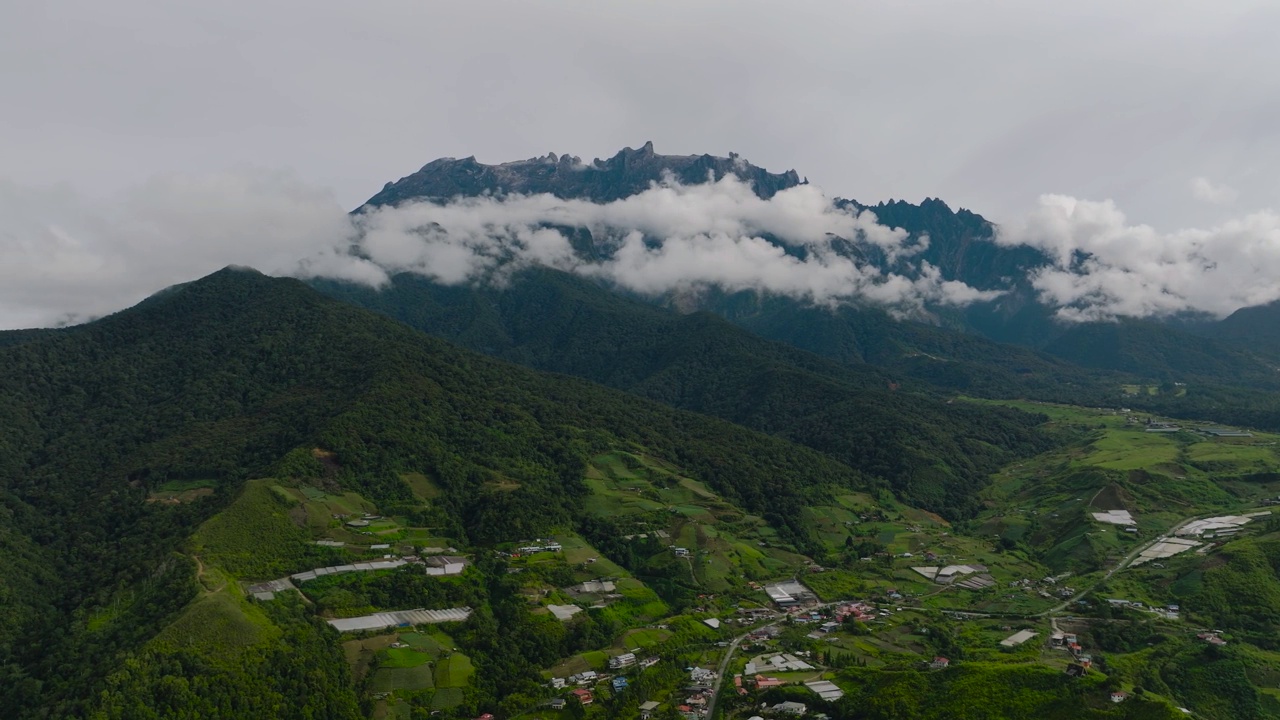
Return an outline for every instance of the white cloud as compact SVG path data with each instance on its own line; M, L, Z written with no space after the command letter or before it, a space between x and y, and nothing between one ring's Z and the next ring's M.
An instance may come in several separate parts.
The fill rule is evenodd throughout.
M162 287L196 278L230 264L252 265L266 272L283 273L293 270L299 257L314 254L313 265L368 282L377 281L370 269L343 257L341 264L316 248L337 246L352 232L346 214L329 193L308 185L287 173L248 168L219 174L158 177L105 201L94 201L65 186L35 188L0 182L0 327L28 327L80 321L127 307Z
M1191 191L1194 198L1200 201L1216 205L1227 205L1235 202L1239 195L1237 191L1231 187L1224 184L1215 185L1204 176L1194 178L1191 182Z
M925 301L961 305L996 296L959 283L943 281L934 268L923 266L915 278L883 273L838 254L831 245L834 238L857 239L880 247L892 258L909 258L926 246L927 239L910 239L905 231L880 225L872 212L854 213L837 208L816 186L804 185L785 190L767 200L759 198L747 184L730 175L717 182L685 186L670 180L627 198L607 203L559 199L551 195L463 198L442 205L424 202L372 209L359 218L358 263L371 262L389 272L412 272L449 284L502 276L509 269L535 263L609 280L634 291L654 295L675 289L715 286L730 290L751 289L824 304L860 300L898 308L919 308ZM589 231L596 245L610 249L600 260L576 255L569 240L558 228ZM308 265L307 273L353 275L331 265L325 272Z
M1223 317L1239 308L1280 300L1280 215L1270 211L1257 212L1205 229L1192 228L1163 233L1147 225L1131 224L1113 201L1087 201L1061 195L1044 195L1037 209L1021 224L1001 229L996 241L1004 245L1025 244L1042 249L1053 262L1033 275L1033 283L1043 301L1059 307L1058 316L1067 320L1104 320L1119 316L1150 317L1195 310Z
M637 292L653 294L699 286L760 290L822 304L862 300L906 312L929 302L961 305L994 296L942 278L926 264L914 278L881 273L834 252L832 237L859 238L906 262L928 242L879 224L873 214L841 211L814 186L795 187L764 201L736 177L701 185L662 184L623 200L602 204L547 195L461 198L447 204L415 203L348 216L327 192L304 183L290 173L245 169L217 174L155 178L106 201L95 202L66 187L33 188L0 182L0 327L24 327L79 322L129 306L163 287L199 277L229 264L248 265L270 274L336 278L380 287L392 272L413 272L450 285L471 281L502 282L508 272L534 263L608 280ZM594 259L579 256L560 228L588 231L612 251Z

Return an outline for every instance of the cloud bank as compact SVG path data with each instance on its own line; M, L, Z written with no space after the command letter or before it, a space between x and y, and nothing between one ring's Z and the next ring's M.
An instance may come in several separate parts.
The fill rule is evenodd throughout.
M329 192L309 185L288 173L250 168L216 174L158 177L111 198L93 200L65 186L33 188L0 181L0 328L47 326L80 322L127 307L162 288L207 274L230 264L250 265L270 274L287 274L296 266L297 258L315 253L318 245L336 244L350 235L348 217Z
M607 280L634 291L654 295L675 289L715 286L728 290L756 290L824 304L861 299L904 311L932 302L959 305L995 296L945 279L925 263L913 277L883 273L837 253L832 241L841 238L873 244L893 258L908 258L926 247L927 239L909 238L906 232L879 224L873 212L852 213L838 208L815 186L796 186L764 201L735 176L717 182L695 185L668 182L621 200L601 204L580 200L562 200L550 195L462 198L443 205L424 202L374 209L357 217L356 255L344 261L339 251L304 261L302 274L332 275L378 283L387 273L412 272L446 284L500 279L512 269L538 264ZM585 253L576 251L569 235L589 232L593 247Z
M270 274L335 278L381 287L397 272L415 273L442 283L502 282L517 268L542 265L597 278L645 295L712 287L766 292L818 304L866 301L906 315L927 305L961 306L998 296L942 277L937 268L915 258L929 241L880 224L874 214L842 211L815 186L798 186L763 201L735 177L701 185L660 184L626 199L601 204L546 195L460 198L446 204L416 203L348 215L329 193L283 172L246 168L219 174L159 177L111 198L92 200L64 186L33 188L0 182L0 328L76 323L127 307L159 289L235 264L252 266ZM1259 211L1206 228L1165 232L1130 222L1114 203L1046 194L1024 221L1000 229L996 243L1037 247L1051 260L1029 277L1040 298L1068 322L1161 316L1190 311L1224 316L1238 308L1280 300L1280 214ZM913 269L905 274L886 273L839 252L839 238L859 240Z
M1268 210L1250 214L1204 229L1191 228L1164 233L1144 224L1132 224L1112 201L1089 201L1061 195L1043 195L1036 210L1022 223L1001 229L996 241L1005 246L1030 245L1047 253L1052 264L1033 272L1032 281L1043 302L1059 307L1058 316L1067 321L1109 320L1120 316L1139 317L1165 316L1183 312L1203 312L1222 317L1240 308L1280 300L1280 215Z

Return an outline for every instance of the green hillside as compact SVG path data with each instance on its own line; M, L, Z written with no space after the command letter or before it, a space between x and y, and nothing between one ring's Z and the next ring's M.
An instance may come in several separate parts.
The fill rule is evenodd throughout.
M296 281L270 279L249 271L227 270L154 297L138 307L87 325L0 350L0 417L8 431L0 441L0 501L7 519L0 583L6 590L5 614L20 621L0 627L0 663L5 717L74 716L131 648L140 647L196 595L190 565L171 558L197 526L242 493L244 479L278 472L361 494L378 505L415 502L400 473L421 474L441 493L425 512L438 533L468 544L518 540L574 523L588 490L582 478L589 458L600 452L638 449L698 477L731 502L760 514L780 536L802 543L798 507L834 487L864 488L873 481L822 454L725 423L677 411L581 381L537 374L466 352L374 315L325 299ZM297 557L245 556L230 545L215 561L231 574L275 571ZM181 502L147 502L156 490L187 479L211 490ZM243 532L229 519L223 536ZM85 655L111 660L85 664Z
M873 477L883 479L906 502L957 518L973 514L975 492L983 486L989 473L1012 457L1042 451L1047 445L1031 428L1039 422L1034 416L990 407L950 405L929 387L903 376L898 356L883 369L865 363L843 364L754 336L709 313L682 315L618 296L584 279L551 270L536 269L522 272L503 288L442 286L408 274L398 275L391 286L383 290L320 280L314 284L329 295L379 311L430 333L504 359L545 370L577 375L684 409L709 414L812 447Z

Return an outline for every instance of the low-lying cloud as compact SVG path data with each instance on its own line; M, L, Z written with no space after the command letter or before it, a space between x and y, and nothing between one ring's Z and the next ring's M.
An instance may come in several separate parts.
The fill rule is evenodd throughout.
M939 270L916 257L930 241L881 224L873 213L841 210L815 186L799 186L762 200L737 177L700 185L660 184L631 197L608 203L558 199L550 195L462 198L443 204L420 202L347 214L329 193L286 173L253 169L215 174L158 178L111 199L93 200L64 187L32 188L0 182L0 328L29 327L81 322L125 307L168 285L191 280L230 264L253 266L269 274L336 278L379 287L395 274L408 271L442 283L503 282L514 270L538 264L600 279L648 296L703 287L760 291L818 304L869 302L906 315L928 304L961 306L1000 295L943 278ZM1238 308L1280 300L1280 215L1265 210L1207 228L1165 232L1130 222L1114 203L1046 194L1026 220L999 230L997 244L1039 247L1051 261L1030 275L1039 297L1067 321L1160 316L1189 311L1226 315ZM874 247L906 269L905 274L888 273L849 257L837 239L855 240Z
M1256 212L1207 228L1161 232L1148 225L1132 224L1112 201L1088 201L1060 195L1042 195L1037 209L1022 223L1001 229L996 241L1004 245L1029 245L1043 250L1051 260L1051 264L1034 272L1031 280L1042 301L1059 308L1058 317L1070 321L1108 320L1118 317L1159 317L1185 312L1202 312L1222 317L1238 309L1280 299L1280 216L1271 211Z
M927 238L910 238L905 231L880 225L872 212L855 213L838 208L815 186L798 186L761 200L745 182L729 175L717 182L688 186L669 181L622 200L605 203L559 199L550 195L460 198L446 204L423 202L373 209L356 217L357 233L356 253L344 267L341 253L329 252L303 263L303 273L379 281L378 273L411 272L448 284L485 280L500 282L508 271L530 265L542 265L607 280L633 291L654 295L677 289L714 286L729 290L757 290L823 304L862 299L905 312L931 302L960 305L995 296L943 278L925 263L910 277L885 273L838 253L832 242L839 238L870 243L894 258L909 258L927 246ZM569 235L589 232L593 251L577 252Z

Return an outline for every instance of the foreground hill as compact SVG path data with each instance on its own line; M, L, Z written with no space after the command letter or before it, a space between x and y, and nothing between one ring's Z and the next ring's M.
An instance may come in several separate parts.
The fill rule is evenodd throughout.
M762 514L783 538L804 545L799 505L832 487L867 488L875 481L819 453L726 423L675 410L576 379L539 374L464 351L376 315L328 300L296 281L271 279L250 271L227 270L153 297L137 307L93 323L0 350L0 419L7 429L0 455L0 507L4 514L0 566L6 622L0 629L0 695L16 700L0 708L3 717L75 716L94 684L194 596L192 560L172 554L202 521L237 495L245 478L276 472L316 472L310 449L325 448L330 483L384 503L413 498L400 473L422 473L438 487L437 520L469 544L516 540L576 522L587 460L595 452L634 448L695 473L729 501ZM159 487L187 480L208 488L212 493L178 505L145 501ZM312 713L341 717L343 697L316 694L278 717ZM287 665L275 692L290 697Z

